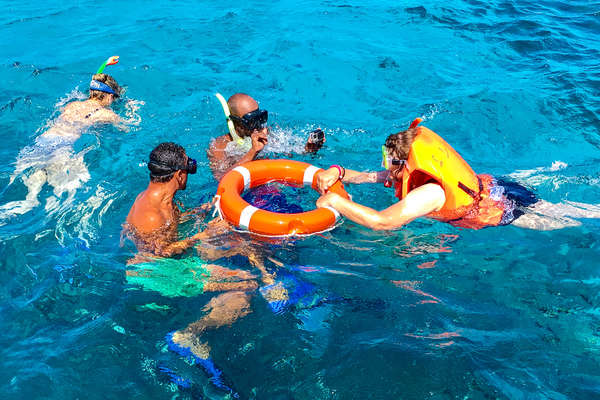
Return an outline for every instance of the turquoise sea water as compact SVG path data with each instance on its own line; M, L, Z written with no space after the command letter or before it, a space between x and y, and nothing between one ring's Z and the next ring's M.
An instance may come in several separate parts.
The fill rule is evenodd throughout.
M127 88L126 99L142 100L141 123L126 134L111 127L92 128L74 144L91 177L70 198L65 192L57 198L47 185L40 194L40 205L26 214L0 219L0 397L9 399L122 398L224 398L228 395L213 387L204 371L166 349L165 335L202 317L202 308L215 294L175 298L137 289L125 281L125 262L135 253L132 244L120 239L121 226L136 195L145 187L148 177L145 162L151 149L161 141L178 141L199 163L199 171L177 197L190 208L210 199L217 187L209 172L205 152L211 138L224 132L223 115L214 93L247 92L271 113L273 152L294 153L311 130L321 126L328 138L318 156L294 156L323 167L337 162L352 169L378 169L382 140L418 116L456 148L477 172L515 177L544 200L599 203L600 115L600 3L585 1L449 1L441 3L297 1L267 3L167 2L2 2L0 124L4 144L0 148L0 205L25 198L26 190L20 179L8 185L20 152L38 138L64 102L83 97L91 75L108 55L121 55L121 63L106 70ZM299 241L263 245L285 264L282 270L314 288L312 300L275 314L258 292L252 295L252 313L231 325L206 334L215 361L242 398L263 399L530 399L592 399L600 396L600 271L599 266L600 222L584 219L581 226L552 232L525 231L511 226L469 231L422 219L394 233L371 232L347 221L333 232ZM350 187L354 199L380 209L394 201L392 191L380 186ZM176 388L159 370L164 365L191 382L193 389ZM220 265L250 270L245 258L220 259ZM123 101L113 108L123 116L127 111ZM303 208L317 197L307 193ZM188 223L182 233L195 229Z

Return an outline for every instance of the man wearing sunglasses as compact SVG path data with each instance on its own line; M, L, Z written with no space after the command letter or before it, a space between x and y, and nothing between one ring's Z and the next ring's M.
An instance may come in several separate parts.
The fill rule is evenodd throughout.
M260 109L257 101L245 93L235 93L226 102L219 93L217 96L221 102L226 116L229 133L215 139L211 144L207 152L213 174L218 179L231 169L239 165L257 158L268 142L268 110ZM312 132L305 147L305 152L314 153L321 148L325 140L323 132L318 129Z

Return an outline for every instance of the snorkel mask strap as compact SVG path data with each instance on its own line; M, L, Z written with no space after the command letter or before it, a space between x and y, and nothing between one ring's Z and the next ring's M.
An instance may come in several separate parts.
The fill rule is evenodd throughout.
M118 94L109 86L102 82L94 80L93 79L90 83L90 90L94 90L99 91L106 93L108 93L118 97Z
M114 65L118 63L119 61L119 56L111 56L99 67L96 73L97 74L103 73L104 70L106 66L110 65Z
M223 109L227 121L227 125L230 133L233 139L237 144L241 146L244 144L244 140L238 135L235 129L233 122L230 117L231 113L227 103L224 97L220 93L216 93L215 95L219 101Z

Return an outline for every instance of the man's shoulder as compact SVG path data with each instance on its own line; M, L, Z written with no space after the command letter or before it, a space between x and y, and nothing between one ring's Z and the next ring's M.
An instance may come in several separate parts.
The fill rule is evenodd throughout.
M207 151L210 155L210 153L219 152L225 151L227 144L232 140L228 137L230 136L226 134L221 136L214 138L211 142Z
M127 218L127 223L134 228L137 232L144 233L150 233L163 228L167 222L163 213L158 209L149 206L145 203L141 193L134 203Z

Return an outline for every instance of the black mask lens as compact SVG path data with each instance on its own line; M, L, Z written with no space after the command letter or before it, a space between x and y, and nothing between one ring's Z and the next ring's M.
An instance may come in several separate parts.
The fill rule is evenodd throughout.
M186 170L189 174L195 174L197 171L197 162L195 159L189 158L188 158Z
M241 121L245 128L249 131L259 130L265 127L267 123L268 119L268 111L266 110L257 109L244 115L241 119Z

